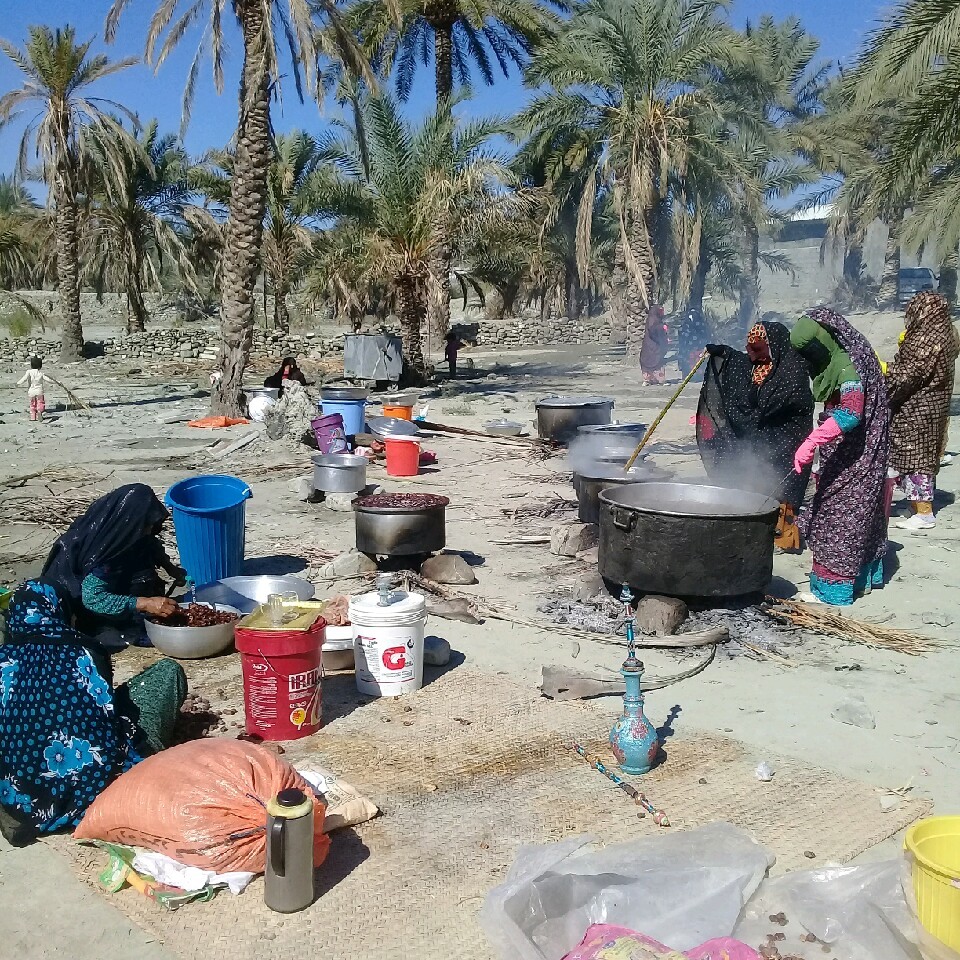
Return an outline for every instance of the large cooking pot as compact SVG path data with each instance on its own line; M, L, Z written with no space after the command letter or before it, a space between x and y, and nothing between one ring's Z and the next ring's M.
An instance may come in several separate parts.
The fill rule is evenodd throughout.
M541 399L535 403L539 438L560 443L567 443L575 436L579 427L594 424L610 424L614 402L612 398L589 396L554 396Z
M598 462L606 462L612 464L625 464L631 456L647 431L647 425L642 423L612 423L610 424L592 424L579 427L576 435L570 442L567 459L571 470L576 473L585 473Z
M356 544L357 550L368 555L391 556L407 556L433 553L445 548L445 509L449 502L449 498L432 494L380 494L354 499Z
M612 584L626 583L638 592L695 597L725 597L765 591L769 586L773 564L773 540L780 504L775 500L758 493L705 485L651 482L604 489L600 494L599 573Z
M313 484L315 489L325 492L346 492L355 493L367 487L366 471L369 460L364 456L348 454L319 454L310 457L314 465Z
M578 516L581 523L599 524L599 495L601 490L627 484L669 480L671 472L642 462L625 473L621 465L608 462L599 462L594 464L584 464L582 473L576 471L573 475L573 485L578 498Z

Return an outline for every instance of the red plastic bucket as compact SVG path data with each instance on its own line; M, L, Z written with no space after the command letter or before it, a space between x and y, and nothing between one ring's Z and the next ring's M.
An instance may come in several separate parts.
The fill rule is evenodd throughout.
M317 444L318 450L323 454L333 454L345 452L348 446L344 430L344 422L341 414L329 414L311 420L311 424Z
M387 475L396 477L417 476L419 467L420 447L416 441L405 439L385 439Z
M308 631L285 631L236 629L235 644L241 655L247 733L256 735L267 741L292 740L308 736L319 730L322 724L321 672L321 651L326 623L319 617Z

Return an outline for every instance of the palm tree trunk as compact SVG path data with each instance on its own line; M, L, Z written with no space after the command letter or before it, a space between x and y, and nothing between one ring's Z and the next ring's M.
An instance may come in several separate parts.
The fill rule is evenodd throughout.
M441 344L450 326L450 287L449 278L452 261L452 247L449 236L450 226L445 223L437 226L437 237L429 259L430 281L428 288L427 313L427 326L431 337ZM453 89L453 20L439 20L430 22L434 30L436 99L438 109L445 104L449 104Z
M650 305L654 302L655 286L655 266L651 247L642 215L636 215L629 231L630 251L635 269L628 272L625 302L626 310L626 358L629 363L635 362L638 357L645 332L647 315Z
M270 286L273 292L274 301L273 308L273 329L285 332L289 332L289 313L286 300L290 286L278 277L270 277Z
M579 276L576 264L566 263L565 267L564 286L565 310L567 319L572 322L580 321L582 312L582 291L579 280Z
M899 238L900 222L895 220L888 225L888 236L886 246L883 269L878 296L878 305L880 310L896 309L898 302L899 286L900 252Z
M743 229L743 235L741 239L741 277L739 285L739 298L740 302L738 318L742 331L748 330L759 320L760 300L759 259L759 233L754 223L745 223Z
M80 307L79 257L77 229L78 213L69 156L62 155L59 161L55 184L56 240L58 290L62 319L61 362L75 362L83 359L84 337L82 327Z
M496 322L514 314L516 299L519 292L519 282L507 282L494 287L486 297L486 310L485 315L488 322Z
M239 100L240 104L236 149L222 268L221 346L218 361L219 377L212 390L211 412L234 417L240 412L240 390L252 343L254 315L254 292L259 269L260 251L266 203L266 182L270 159L269 81L263 35L262 4L257 0L237 0L236 6L243 33L244 58Z
M148 315L142 291L140 279L141 271L132 254L127 254L126 261L126 285L128 305L127 333L136 333L145 332Z
M421 339L421 327L425 312L422 294L422 286L415 277L405 275L397 279L398 305L403 355L403 368L401 379L401 386L420 386L426 382L426 372Z
M622 244L618 242L615 246L613 266L610 283L609 310L611 317L611 330L610 339L611 343L625 342L627 334L627 314L626 297L627 277L625 261Z
M688 311L694 308L702 312L706 284L710 269L711 263L705 239L701 239L698 261L692 275L686 308Z

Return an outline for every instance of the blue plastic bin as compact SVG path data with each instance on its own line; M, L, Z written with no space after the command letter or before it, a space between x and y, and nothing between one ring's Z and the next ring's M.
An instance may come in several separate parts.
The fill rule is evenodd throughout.
M343 420L344 435L351 436L364 432L365 422L365 412L366 400L324 400L322 402L322 414L328 415L340 414Z
M177 482L168 489L164 500L172 513L181 564L198 587L226 577L238 576L242 573L245 545L245 501L253 495L248 485L238 478L227 475L200 475Z

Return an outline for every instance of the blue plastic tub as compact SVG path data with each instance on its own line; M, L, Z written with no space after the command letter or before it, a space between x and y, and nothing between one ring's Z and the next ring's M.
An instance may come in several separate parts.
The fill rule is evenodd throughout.
M343 420L344 435L351 436L364 432L365 422L365 412L366 400L324 400L322 402L322 411L324 415L330 415L339 414Z
M201 475L179 481L168 489L164 499L172 514L181 563L195 584L199 586L242 573L245 545L245 501L253 495L248 485L240 479L227 475Z

